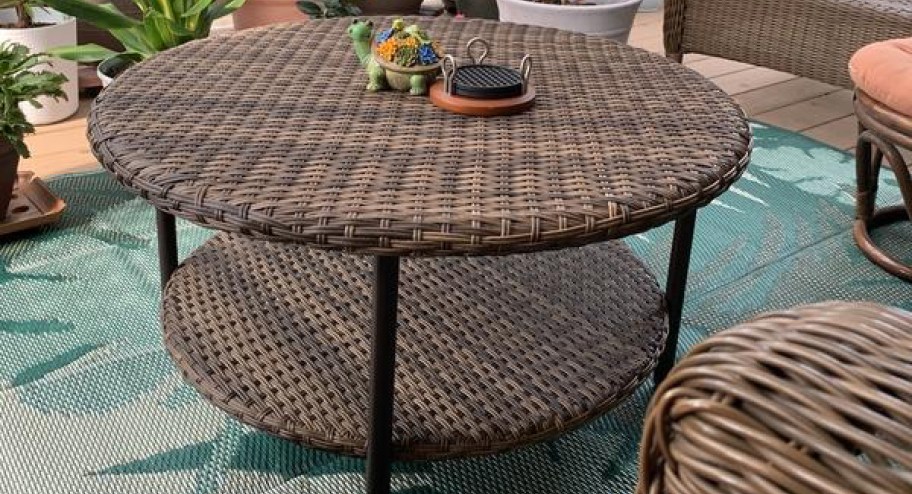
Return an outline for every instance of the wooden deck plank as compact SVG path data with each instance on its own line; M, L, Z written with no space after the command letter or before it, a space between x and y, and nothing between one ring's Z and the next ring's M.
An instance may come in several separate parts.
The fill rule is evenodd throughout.
M797 78L794 75L776 71L766 68L754 67L749 69L713 78L712 81L722 89L731 95L735 95L747 92L792 79Z
M798 131L804 131L854 114L852 103L852 92L848 90L841 90L775 110L754 115L760 121L770 123L789 130Z
M856 145L857 121L854 115L850 115L830 122L807 129L803 134L819 141L844 150L852 149Z
M661 36L661 29L664 17L663 11L661 9L653 12L639 12L634 19L634 27L650 26L657 27L657 31Z
M750 115L759 114L792 105L827 94L838 91L837 87L824 83L805 78L796 78L735 95L735 99L745 110Z
M744 63L713 57L709 57L692 62L684 62L688 67L696 71L705 77L710 78L714 78L746 70L754 67Z

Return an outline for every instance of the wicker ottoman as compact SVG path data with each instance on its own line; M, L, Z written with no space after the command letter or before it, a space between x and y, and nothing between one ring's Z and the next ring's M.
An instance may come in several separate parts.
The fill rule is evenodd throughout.
M659 387L648 413L641 450L639 494L751 494L755 493L836 494L911 493L912 485L912 313L871 304L829 302L768 314L716 335L692 350Z
M870 234L873 229L912 218L912 178L909 167L898 148L912 149L912 93L908 92L912 84L912 38L875 43L859 50L852 58L849 65L850 73L856 85L855 112L859 122L859 135L856 149L857 177L856 218L853 234L858 246L867 257L886 271L907 281L912 281L912 268L908 262L890 255L874 243ZM882 162L885 158L893 172L900 189L904 204L876 208L877 185Z

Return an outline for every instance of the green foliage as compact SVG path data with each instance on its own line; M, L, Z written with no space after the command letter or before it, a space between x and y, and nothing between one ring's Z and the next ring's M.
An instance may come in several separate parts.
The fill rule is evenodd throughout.
M350 0L324 0L320 3L307 0L298 0L297 5L298 9L312 18L331 18L351 16L356 16L362 13L361 9Z
M48 6L109 31L126 49L121 53L140 62L159 52L175 47L192 40L208 37L213 21L233 12L242 6L246 0L133 0L142 13L142 20L134 19L122 13L112 4L97 5L86 0L39 0ZM55 48L50 53L61 58L83 62L95 62L119 54L113 51L94 44Z
M67 98L60 86L68 80L64 75L46 70L30 70L40 65L51 63L44 54L30 54L26 47L16 43L2 43L0 47L0 137L5 138L14 148L19 155L28 158L29 152L23 141L23 136L34 131L33 126L27 121L18 104L22 102L27 102L38 108L42 106L35 100L40 96L49 96L55 99Z

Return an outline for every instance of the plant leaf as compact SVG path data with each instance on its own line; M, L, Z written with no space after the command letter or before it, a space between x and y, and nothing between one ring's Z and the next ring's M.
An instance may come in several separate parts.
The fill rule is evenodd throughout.
M80 62L93 62L100 61L118 54L119 53L96 44L83 44L85 45L59 47L51 49L48 53L52 55L66 60L70 60Z
M203 14L203 22L208 26L215 20L224 16L232 13L237 10L245 4L247 0L230 0L223 4L221 0L218 0L214 5ZM207 32L208 36L208 28L206 26Z
M108 4L104 5L98 5L82 0L41 0L47 5L59 11L85 21L97 27L108 30L134 27L139 25L138 21L123 14L112 5Z
M195 3L186 11L180 16L184 19L196 16L200 14L211 6L214 0L195 0Z
M301 0L297 2L297 6L299 10L313 18L320 18L324 16L324 12L322 6L314 2L305 0Z

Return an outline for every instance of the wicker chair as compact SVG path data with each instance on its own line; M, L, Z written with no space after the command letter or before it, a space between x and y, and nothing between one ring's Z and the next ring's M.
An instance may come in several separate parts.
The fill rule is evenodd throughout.
M647 416L641 450L639 494L748 494L771 493L810 494L895 494L912 492L912 313L867 303L829 302L768 314L712 337L692 350L658 388Z
M664 40L666 55L680 61L684 53L701 53L774 69L848 88L853 87L846 68L851 55L861 47L874 41L912 36L912 0L665 0Z

